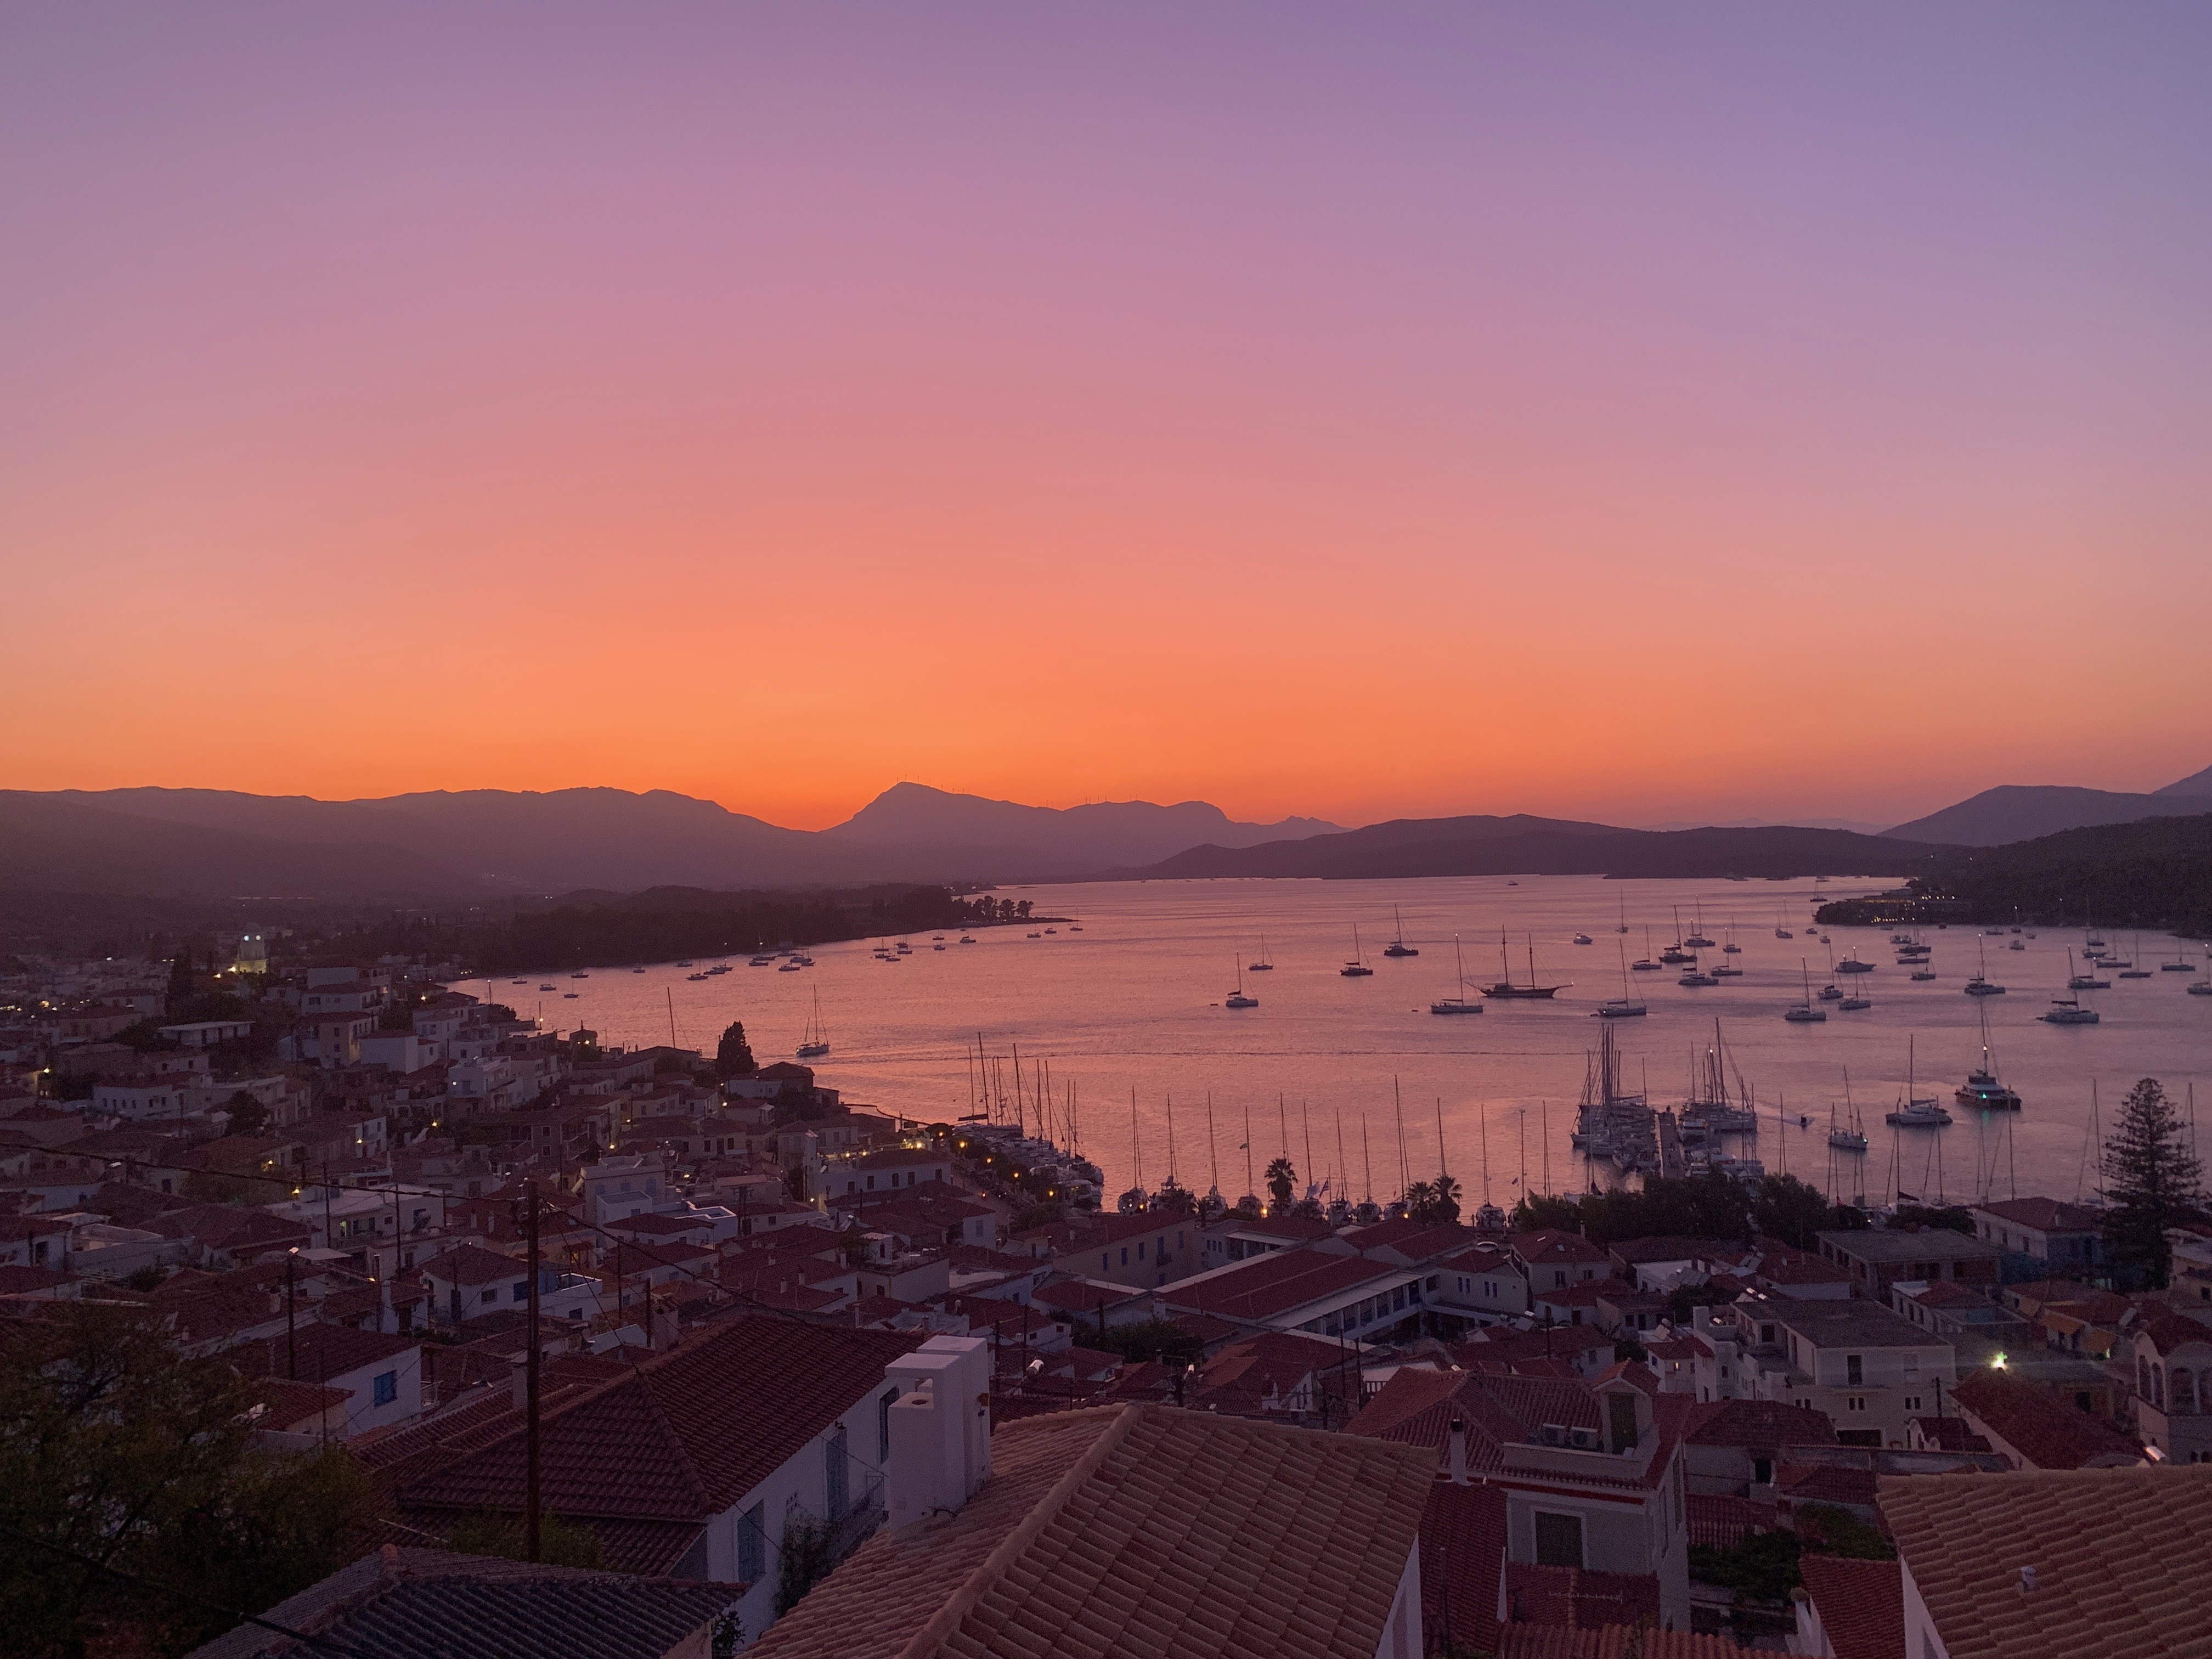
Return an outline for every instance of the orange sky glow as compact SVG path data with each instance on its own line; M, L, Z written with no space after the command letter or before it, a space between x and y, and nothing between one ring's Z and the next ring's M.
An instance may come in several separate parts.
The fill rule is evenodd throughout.
M339 13L249 6L19 10L0 41L0 556L11 619L0 787L194 785L344 798L433 787L665 787L803 828L836 823L899 778L1039 803L1205 798L1245 818L1525 811L1621 821L1831 815L1893 822L2006 781L2149 789L2212 763L2209 230L2200 211L2212 26L2189 12L1861 9L1828 15L1446 7L448 9L404 6Z

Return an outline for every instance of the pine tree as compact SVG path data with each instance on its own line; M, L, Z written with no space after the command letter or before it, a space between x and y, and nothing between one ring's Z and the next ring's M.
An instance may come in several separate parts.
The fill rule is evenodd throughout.
M754 1056L750 1049L741 1022L732 1022L724 1031L719 1042L714 1067L717 1076L724 1079L750 1076L757 1069Z
M173 959L166 995L166 1010L173 1015L178 1014L195 993L196 982L189 949L182 949Z
M2105 1234L2109 1249L2118 1262L2134 1268L2149 1289L2166 1287L2172 1253L2165 1233L2203 1203L2202 1164L2190 1152L2182 1120L2156 1079L2140 1079L2125 1098L2118 1124L2103 1148L2102 1170L2108 1198L2115 1207L2107 1218Z

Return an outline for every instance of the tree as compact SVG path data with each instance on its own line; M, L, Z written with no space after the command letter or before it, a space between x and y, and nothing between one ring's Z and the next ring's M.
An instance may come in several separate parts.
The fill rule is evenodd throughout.
M266 1124L269 1116L268 1107L247 1090L240 1089L234 1091L223 1107L229 1115L228 1133L250 1137L258 1134Z
M1581 1208L1574 1200L1554 1195L1524 1195L1511 1212L1510 1224L1516 1232L1553 1230L1577 1232L1582 1224Z
M1273 1201L1273 1212L1278 1214L1287 1212L1292 1202L1297 1180L1295 1169L1288 1156L1279 1156L1269 1163L1266 1169L1264 1182Z
M2160 1082L2147 1077L2136 1085L2124 1102L2119 1123L2104 1145L2102 1165L2107 1196L2114 1207L2106 1220L2106 1240L2116 1261L2132 1268L2148 1289L2164 1289L2172 1267L2166 1231L2189 1218L2203 1202L2201 1162L2189 1152L2185 1127Z
M755 1073L757 1066L741 1022L733 1022L724 1030L719 1042L714 1066L716 1076L724 1079L749 1076Z
M197 986L189 950L180 951L173 959L164 1005L173 1018L179 1017L179 1011L193 996Z
M1752 1206L1752 1220L1762 1236L1774 1238L1796 1249L1810 1251L1817 1246L1817 1232L1832 1225L1832 1209L1824 1194L1800 1179L1786 1173L1765 1176Z
M1443 1172L1433 1182L1415 1182L1404 1194L1410 1218L1424 1225L1455 1224L1461 1218L1461 1188L1455 1178Z
M144 1309L115 1303L52 1303L14 1328L0 1348L0 1527L228 1607L257 1612L337 1569L362 1546L374 1496L367 1472L343 1452L279 1456L251 1447L253 1387L220 1358L183 1353ZM189 1602L121 1591L116 1580L65 1557L18 1543L0 1554L0 1625L11 1656L72 1656L127 1624L137 1629L131 1650L180 1654L220 1633L230 1621Z
M1196 1211L1196 1198L1189 1190L1170 1176L1159 1188L1154 1198L1154 1207L1162 1213L1182 1217L1192 1215Z

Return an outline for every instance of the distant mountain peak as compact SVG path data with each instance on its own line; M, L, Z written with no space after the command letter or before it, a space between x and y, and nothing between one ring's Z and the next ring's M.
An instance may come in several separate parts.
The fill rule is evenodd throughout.
M2212 798L2212 766L2151 792L2155 796L2165 797Z

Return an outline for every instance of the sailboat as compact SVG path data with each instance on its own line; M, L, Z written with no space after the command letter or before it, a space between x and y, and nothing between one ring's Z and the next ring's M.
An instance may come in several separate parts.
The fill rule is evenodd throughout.
M1864 1153L1869 1148L1869 1139L1863 1130L1859 1114L1851 1096L1847 1067L1843 1071L1847 1110L1850 1121L1848 1127L1838 1127L1832 1121L1827 1143L1835 1149Z
M2187 959L2182 941L2177 938L2175 957L2171 961L2161 963L2160 971L2187 974L2194 974L2197 970L2196 965Z
M1886 1121L1894 1127L1945 1127L1954 1121L1950 1114L1932 1098L1919 1098L1915 1092L1917 1038L1908 1037L1908 1079L1905 1099L1900 1107L1886 1115Z
M2141 940L2139 933L2135 939L2130 960L2115 964L2108 962L2106 965L2117 967L2118 970L2117 977L2124 979L2148 979L2153 976L2153 969L2135 965L2133 958L2141 957Z
M819 1005L818 988L815 990L812 1014L803 1034L802 1041L794 1052L797 1058L803 1059L817 1058L830 1054L830 1047Z
M1242 971L1240 968L1237 973L1237 983L1235 990L1225 998L1223 1006L1231 1009L1243 1009L1259 1006L1258 1000L1245 994L1242 976Z
M1404 944L1402 923L1398 907L1394 905L1394 939L1382 953L1388 957L1404 957L1419 956L1419 949Z
M1981 1018L1982 1065L1972 1072L1954 1092L1954 1099L1960 1104L1984 1109L2019 1109L2022 1104L2021 1096L2002 1083L1995 1071L1988 1036L1987 1016L1985 1008Z
M1625 908L1625 893L1620 899L1620 921L1615 930L1617 933L1625 935L1631 930L1626 921Z
M1355 957L1345 963L1340 969L1340 977L1372 976L1374 970L1364 964L1357 925L1353 926Z
M1272 971L1274 966L1269 954L1266 939L1263 935L1261 939L1258 957L1249 964L1249 971Z
M1529 984L1522 986L1513 981L1506 951L1506 935L1501 932L1501 965L1504 974L1501 981L1480 991L1485 997L1504 999L1552 999L1564 986L1557 984L1547 986L1538 983L1533 950L1533 934L1528 939L1528 957L1531 978Z
M1661 963L1670 965L1680 965L1694 962L1694 956L1684 949L1685 943L1680 926L1679 906L1674 908L1677 937L1670 945L1660 952L1658 959Z
M1909 977L1913 981L1929 981L1936 979L1937 975L1932 965L1932 955L1923 955L1915 959L1917 964Z
M1786 1009L1784 1017L1786 1021L1796 1023L1816 1023L1826 1021L1826 1012L1814 1002L1809 988L1809 969L1801 957L1801 966L1805 994L1802 1001Z
M1646 953L1631 964L1633 971L1659 971L1662 964L1650 956L1650 930L1648 927L1644 929L1646 935Z
M1693 949L1713 948L1716 942L1703 933L1701 906L1696 914L1696 927L1694 932L1682 941L1686 945Z
M1984 945L1979 947L1981 951L1980 964L1977 973L1963 988L1966 994L1979 997L2004 994L2007 988L1992 983L1986 979L1986 952Z
M2069 976L2066 988L2075 991L2091 989L2100 990L2111 988L2110 981L2098 979L2094 972L2076 972L2073 951L2069 948Z
M1458 994L1431 1003L1430 1011L1432 1015L1479 1014L1484 1012L1484 1005L1480 1001L1470 1001L1467 999L1463 961L1459 937L1455 933L1454 939Z
M1644 1016L1648 1014L1647 1005L1629 996L1625 946L1618 946L1621 957L1620 971L1622 994L1620 998L1604 1001L1595 1012L1594 1018L1607 1018Z
M1774 931L1774 936L1779 939L1793 939L1794 933L1785 926L1780 925L1787 919L1783 906L1778 903L1778 924Z

